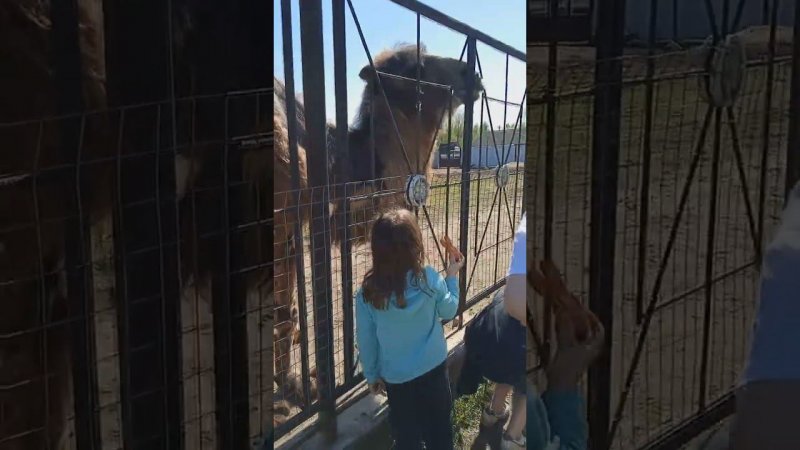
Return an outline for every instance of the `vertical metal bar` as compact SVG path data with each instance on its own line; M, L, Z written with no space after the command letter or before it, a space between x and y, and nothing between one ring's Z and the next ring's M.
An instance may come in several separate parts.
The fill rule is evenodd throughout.
M115 283L118 294L117 320L118 328L118 336L120 385L122 440L125 447L131 447L133 424L133 409L129 400L131 391L131 368L129 351L130 347L130 303L129 288L127 284L128 263L125 238L126 234L125 225L124 191L122 184L123 172L122 168L123 140L125 125L126 112L124 108L120 113L118 128L117 148L115 166L115 183L114 190L115 200L113 208L114 251L117 256L115 263Z
M166 172L144 181L138 174L152 172L158 156L153 150L162 151L163 142L154 142L155 135L161 125L154 120L158 107L141 107L124 110L121 117L117 169L117 210L115 228L115 251L121 255L117 262L117 285L120 289L121 304L118 335L120 343L120 378L123 425L122 435L126 448L150 448L167 445L168 412L174 417L180 401L179 385L163 386L164 377L171 378L182 365L177 359L180 352L178 336L163 336L173 325L170 302L179 307L176 299L164 298L175 293L175 273L168 269L165 274L153 269L163 261L160 250L141 251L153 248L160 228L153 218L162 213L168 216L171 206L140 202L157 198L157 184L174 184ZM110 105L132 105L169 99L169 45L166 39L170 15L166 2L150 1L135 3L104 1L105 40L109 101ZM157 166L173 171L174 161L168 158ZM170 287L162 291L163 275L172 279ZM159 377L142 377L142 371L163 375ZM178 251L170 248L170 258Z
M789 131L788 143L786 153L786 171L785 198L788 199L791 191L794 186L800 179L800 45L793 45L792 78L790 100L790 108ZM800 42L800 1L795 0L795 18L794 25L793 42Z
M215 207L220 210L221 229L217 228L213 242L216 249L215 271L212 280L212 305L213 319L217 413L220 441L223 448L246 448L249 440L249 422L248 418L249 388L247 356L246 311L246 294L243 281L237 270L241 264L242 244L238 228L242 221L241 206L242 202L241 189L238 185L234 188L232 182L241 180L241 151L232 147L231 127L239 118L237 105L231 101L233 97L226 95L213 105L223 108L224 117L221 124L222 154L222 166L219 174L222 180ZM214 17L213 26L216 32L214 44L208 49L212 57L208 64L222 64L239 68L247 56L241 53L243 36L240 29L242 13L235 3L227 2ZM240 88L245 77L239 69L209 74L211 85L215 91L228 91ZM231 26L236 22L237 32Z
M479 122L478 125L479 129L478 138L479 136L478 149L478 162L479 174L483 158L483 146L482 148L483 140L484 118L484 103L483 98L486 93L481 94ZM478 195L476 195L476 203L474 213L474 220L476 224L479 224L478 218L481 210L480 207L480 203L481 197L480 192L482 192L481 187L482 176L478 176L476 181L477 183L477 189ZM479 226L476 225L474 231L474 240L473 245L477 245L478 241ZM477 257L478 251L475 247L475 253ZM464 150L462 147L462 159ZM471 153L471 149L467 150Z
M352 282L353 278L350 240L349 231L349 205L347 187L346 183L336 186L340 214L341 238L340 244L341 258L341 272L343 315L343 331L345 384L352 381L355 361L354 356L354 328ZM348 120L347 85L345 4L344 0L332 0L334 55L334 81L336 104L336 139L337 157L349 165Z
M708 388L708 380L710 344L710 336L712 305L714 289L714 273L715 261L714 254L716 241L716 230L720 159L721 145L722 108L716 107L715 114L714 146L712 160L711 186L706 248L703 330L702 355L699 379L698 411L702 412L706 406L706 395ZM728 32L730 7L730 0L723 0L720 39L724 39Z
M654 107L653 103L654 97L654 85L653 78L655 71L655 63L654 59L657 28L657 0L650 0L650 7L647 70L646 76L645 111L642 162L642 174L640 183L639 233L636 288L636 312L637 324L641 323L644 311L644 281L646 276L649 214L650 186L651 155Z
M590 280L589 301L591 310L595 312L605 329L607 334L604 351L589 371L588 381L589 427L590 440L595 449L608 449L611 443L609 439L611 375L611 355L613 335L613 305L614 293L616 230L618 183L618 163L620 143L622 82L622 66L621 57L623 52L626 5L625 0L600 0L598 10L597 47L595 81L597 88L594 105L592 164L592 190L590 246Z
M548 45L548 59L547 86L545 94L546 105L545 166L544 195L544 230L543 257L548 260L552 258L554 207L554 183L555 171L554 164L556 137L556 122L557 102L556 95L558 71L558 42L552 35ZM541 359L546 365L550 360L552 340L552 311L550 299L545 299L543 345L541 351ZM558 11L558 0L550 0L549 4L553 15L553 20L557 21Z
M93 320L88 319L93 307L91 295L92 290L87 288L86 257L91 254L88 237L89 229L81 205L81 153L84 118L67 118L59 121L62 153L65 161L75 161L74 172L65 177L69 181L66 186L64 203L75 206L65 221L65 268L67 279L67 298L70 315L70 335L72 355L72 378L74 394L75 434L77 448L93 449L100 448L99 428L97 419L97 384L93 337ZM56 93L56 107L59 115L84 111L82 96L82 72L78 28L78 8L76 0L54 0L51 9L52 30L49 37L53 49Z
M758 264L760 265L762 261L763 253L761 249L764 243L764 225L765 211L766 177L771 138L770 128L771 130L772 102L774 86L776 37L777 21L778 1L776 0L773 5L770 17L770 32L768 48L768 56L765 99L763 122L762 139L762 151L760 163L758 210L757 246ZM789 132L791 137L792 130L791 125ZM795 117L790 116L790 121Z
M501 143L500 155L498 159L498 169L507 163L506 146L507 113L508 105L508 85L509 55L505 54L505 70L504 79L505 83L504 90L503 115L503 119ZM498 278L500 244L500 229L502 214L501 215L502 202L498 202L497 223L496 230L494 267L494 276L493 281L497 282ZM512 230L516 228L514 223L511 223ZM502 191L505 188L496 188ZM512 137L513 140L513 132Z
M420 83L421 79L422 64L421 57L421 16L419 12L416 13L416 54L417 58L416 71L416 87L415 91L416 99L416 120L417 124L416 131L417 142L419 146L422 141L421 137L422 129L422 109L421 96L422 92ZM422 158L416 157L416 164L415 168L418 175L422 172ZM418 216L418 209L415 208L415 212Z
M230 228L229 201L227 185L227 142L224 143L224 159L222 173L224 180L220 204L222 211L222 241L218 245L221 254L217 263L217 273L214 274L212 282L212 303L214 346L214 355L216 391L216 413L219 430L219 437L221 448L235 448L235 426L233 416L233 372L231 312L230 303L231 284L230 275L230 256L229 233ZM228 99L225 98L225 140L227 141L228 105Z
M461 189L460 210L463 215L460 224L459 236L460 242L460 250L466 259L459 278L460 297L458 310L460 318L459 323L463 323L463 312L466 306L467 290L467 265L469 256L467 250L469 226L469 215L465 213L469 210L472 137L474 102L468 100L464 107L464 119L461 176ZM475 73L477 55L476 40L470 37L467 44L467 69L471 75ZM468 93L474 91L476 77L470 76L467 88Z
M283 53L285 77L287 126L293 192L294 196L293 203L296 207L296 219L294 225L294 243L296 276L298 296L300 334L301 338L301 369L303 394L306 411L311 406L309 379L310 379L307 317L308 318L305 284L305 268L301 213L301 201L298 148L297 137L297 115L295 99L294 76L294 64L291 0L281 0L281 11L283 42ZM291 285L287 289L294 289Z
M319 396L319 424L325 438L331 442L336 438L337 431L335 414L333 328L329 232L327 224L329 219L328 162L326 135L324 69L321 0L308 0L300 3L300 17L304 96L306 108L306 124L309 140L307 150L308 160L309 184L313 186L312 195L311 237L312 255L312 286L314 294L314 308L316 362Z
M178 156L176 78L173 20L175 19L172 0L167 0L167 24L165 37L169 43L168 48L169 112L168 131L164 146L172 150L163 158L157 155L156 162L158 172L157 201L160 215L159 222L161 243L162 303L162 334L163 342L162 359L165 396L166 438L168 448L183 448L183 392L182 373L183 361L181 333L182 328L181 313L181 269L180 220L176 190L176 161Z
M699 380L699 392L698 407L699 411L705 410L706 399L708 371L712 301L714 283L713 279L714 273L714 254L715 248L717 209L719 177L719 168L721 148L721 131L722 109L716 107L715 116L714 147L712 161L711 186L708 224L707 229L707 237L705 275L704 298L703 340L701 366Z

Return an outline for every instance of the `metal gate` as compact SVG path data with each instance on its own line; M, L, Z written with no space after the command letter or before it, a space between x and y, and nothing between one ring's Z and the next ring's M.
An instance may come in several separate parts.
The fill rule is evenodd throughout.
M526 165L534 181L530 204L535 258L550 257L563 266L570 286L584 295L607 329L607 350L590 372L586 381L591 448L678 448L732 412L732 392L743 364L757 296L761 248L770 235L788 188L797 180L798 72L792 68L791 30L778 24L791 24L793 1L626 2L622 0L597 0L594 15L593 48L561 44L555 39L529 48L529 142L542 151L529 153ZM643 23L648 24L646 36L625 35ZM544 333L541 356L548 358L550 333ZM558 0L552 0L548 11L564 11ZM702 34L697 35L699 13L705 18ZM546 313L537 328L551 329Z
M283 72L280 90L285 89L288 150L285 179L286 189L275 193L276 331L276 409L277 436L282 436L316 413L319 426L332 435L335 429L335 410L353 401L353 391L363 382L354 341L353 294L371 263L365 233L378 210L393 205L405 205L416 213L423 230L428 263L438 267L445 258L438 238L449 234L468 260L460 275L460 314L502 286L513 242L513 234L523 210L524 87L519 99L509 98L508 79L509 67L524 64L526 54L417 1L391 0L417 18L414 44L392 51L413 62L409 68L389 67L364 35L358 12L367 2L332 0L333 72L336 108L336 123L326 125L324 47L321 0L301 1L299 7L302 64L303 104L295 104L295 67L291 1L285 0L280 3ZM346 67L346 18L352 19L363 54L365 80L371 80L363 97L373 103L361 104L361 121L348 126L348 74L358 68ZM429 20L466 37L460 55L427 55L420 21ZM410 133L409 129L433 130L446 143L456 142L462 150L460 166L429 170L435 140ZM476 74L483 75L482 54L499 51L505 62L505 93L486 92ZM426 63L425 72L417 61L441 56L453 58L446 64L463 66L460 77L445 83L432 80L433 63ZM454 123L453 99L464 105L462 123ZM459 319L446 328L453 331L464 325ZM494 104L502 105L502 117L492 108ZM299 110L305 120L294 122ZM477 93L472 100L458 97ZM378 103L388 109L381 114L378 107ZM503 133L496 131L502 120ZM447 104L439 111L433 106ZM434 121L428 116L435 110Z

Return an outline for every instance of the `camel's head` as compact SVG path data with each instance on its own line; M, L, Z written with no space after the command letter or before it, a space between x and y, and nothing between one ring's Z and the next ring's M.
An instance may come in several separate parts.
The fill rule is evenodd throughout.
M380 79L389 99L406 99L413 102L416 98L416 85L415 81L419 73L421 81L447 86L453 88L453 109L467 102L473 102L477 100L483 88L480 78L466 63L456 59L430 55L426 53L425 48L421 45L418 58L417 45L401 45L395 49L383 51L374 58L374 65L378 72L403 77L403 79L383 75ZM446 89L422 85L422 103L439 99L446 99L449 95ZM376 78L372 67L368 65L361 70L359 75L362 79L370 83Z

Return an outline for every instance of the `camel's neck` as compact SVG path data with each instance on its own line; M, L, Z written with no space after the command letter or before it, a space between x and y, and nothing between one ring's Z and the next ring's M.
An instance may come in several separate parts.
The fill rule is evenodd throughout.
M396 103L390 99L391 105L388 105L381 95L371 99L365 98L359 109L358 119L349 132L351 179L356 180L405 176L411 173L427 172L432 151L446 106L432 102L423 103L422 115L417 114L414 108L403 102Z

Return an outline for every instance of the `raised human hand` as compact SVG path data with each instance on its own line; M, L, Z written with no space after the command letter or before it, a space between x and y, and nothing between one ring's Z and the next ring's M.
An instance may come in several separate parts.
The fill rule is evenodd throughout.
M553 302L553 308L556 320L556 331L569 329L577 342L586 342L592 335L596 334L601 325L596 316L587 308L578 299L566 286L556 265L551 260L542 260L539 268L534 267L528 274L529 282L536 291L544 298Z

